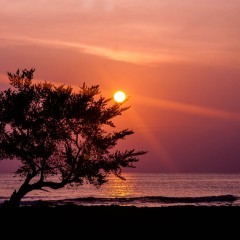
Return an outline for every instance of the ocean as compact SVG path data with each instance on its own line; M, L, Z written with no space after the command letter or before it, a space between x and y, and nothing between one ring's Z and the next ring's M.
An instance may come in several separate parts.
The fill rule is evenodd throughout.
M148 207L159 207L166 206L187 205L210 206L240 206L240 174L224 174L168 173L137 173L124 173L125 181L110 175L109 181L99 188L97 188L89 184L85 184L79 187L67 187L58 190L38 191L33 191L26 195L22 200L22 205L32 205L46 202L52 206L67 204L72 204L88 206L95 205L114 205L125 206ZM21 178L12 174L0 174L0 204L9 198L13 191L19 187L21 183Z

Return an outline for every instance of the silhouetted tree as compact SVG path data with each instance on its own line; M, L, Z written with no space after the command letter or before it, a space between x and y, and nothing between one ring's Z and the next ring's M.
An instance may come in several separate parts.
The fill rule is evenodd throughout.
M123 151L115 150L114 148L119 140L123 139L127 136L133 134L132 130L125 129L120 131L111 131L115 126L112 120L115 117L122 114L129 107L122 107L122 104L115 103L109 106L110 99L106 99L100 95L99 86L94 86L88 87L84 84L80 87L78 92L74 92L72 87L63 85L57 87L50 83L32 83L34 69L26 70L18 71L14 74L8 73L9 80L12 87L4 91L0 92L0 160L7 159L18 159L21 163L16 173L20 175L24 180L19 189L14 191L9 200L5 202L5 206L18 207L22 198L29 192L35 190L46 190L44 188L59 189L67 185L74 185L79 186L86 182L98 186L106 182L110 173L122 178L121 174L122 168L129 167L134 167L133 163L139 160L137 157L147 152L143 151L127 150ZM57 181L53 181L50 177L55 175L58 176Z

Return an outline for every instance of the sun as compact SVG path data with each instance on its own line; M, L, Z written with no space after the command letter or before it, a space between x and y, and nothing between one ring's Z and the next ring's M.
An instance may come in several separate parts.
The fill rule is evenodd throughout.
M114 100L119 103L120 103L126 100L126 94L125 93L121 91L117 91L114 95Z

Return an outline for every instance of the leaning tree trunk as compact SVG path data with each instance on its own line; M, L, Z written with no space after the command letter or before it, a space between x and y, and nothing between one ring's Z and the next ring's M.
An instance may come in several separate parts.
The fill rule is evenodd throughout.
M21 199L29 192L33 190L29 184L25 182L19 189L18 191L15 190L12 194L9 200L8 200L3 203L3 207L10 208L16 208L20 206Z
M2 206L6 208L16 208L20 206L21 199L28 193L34 190L44 190L41 188L46 187L53 189L58 189L63 187L67 184L69 183L68 179L65 179L60 182L44 182L40 177L40 180L39 181L34 183L35 184L30 184L31 179L36 175L32 174L27 177L25 181L21 186L18 191L15 190L12 194L9 200L5 201Z

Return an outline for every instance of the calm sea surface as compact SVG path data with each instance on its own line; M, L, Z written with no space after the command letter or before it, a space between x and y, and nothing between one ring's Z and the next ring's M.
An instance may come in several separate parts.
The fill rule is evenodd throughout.
M89 184L84 185L77 188L66 187L58 190L40 191L34 191L25 196L22 201L22 205L32 205L38 203L38 200L47 201L53 204L63 204L94 205L118 205L144 207L153 207L179 205L205 205L209 206L224 205L229 205L240 206L240 174L190 174L170 173L166 174L160 173L126 173L122 175L126 178L126 182L114 177L110 177L109 182L98 189ZM0 204L5 200L9 198L12 192L19 187L21 183L21 179L11 174L0 174Z

